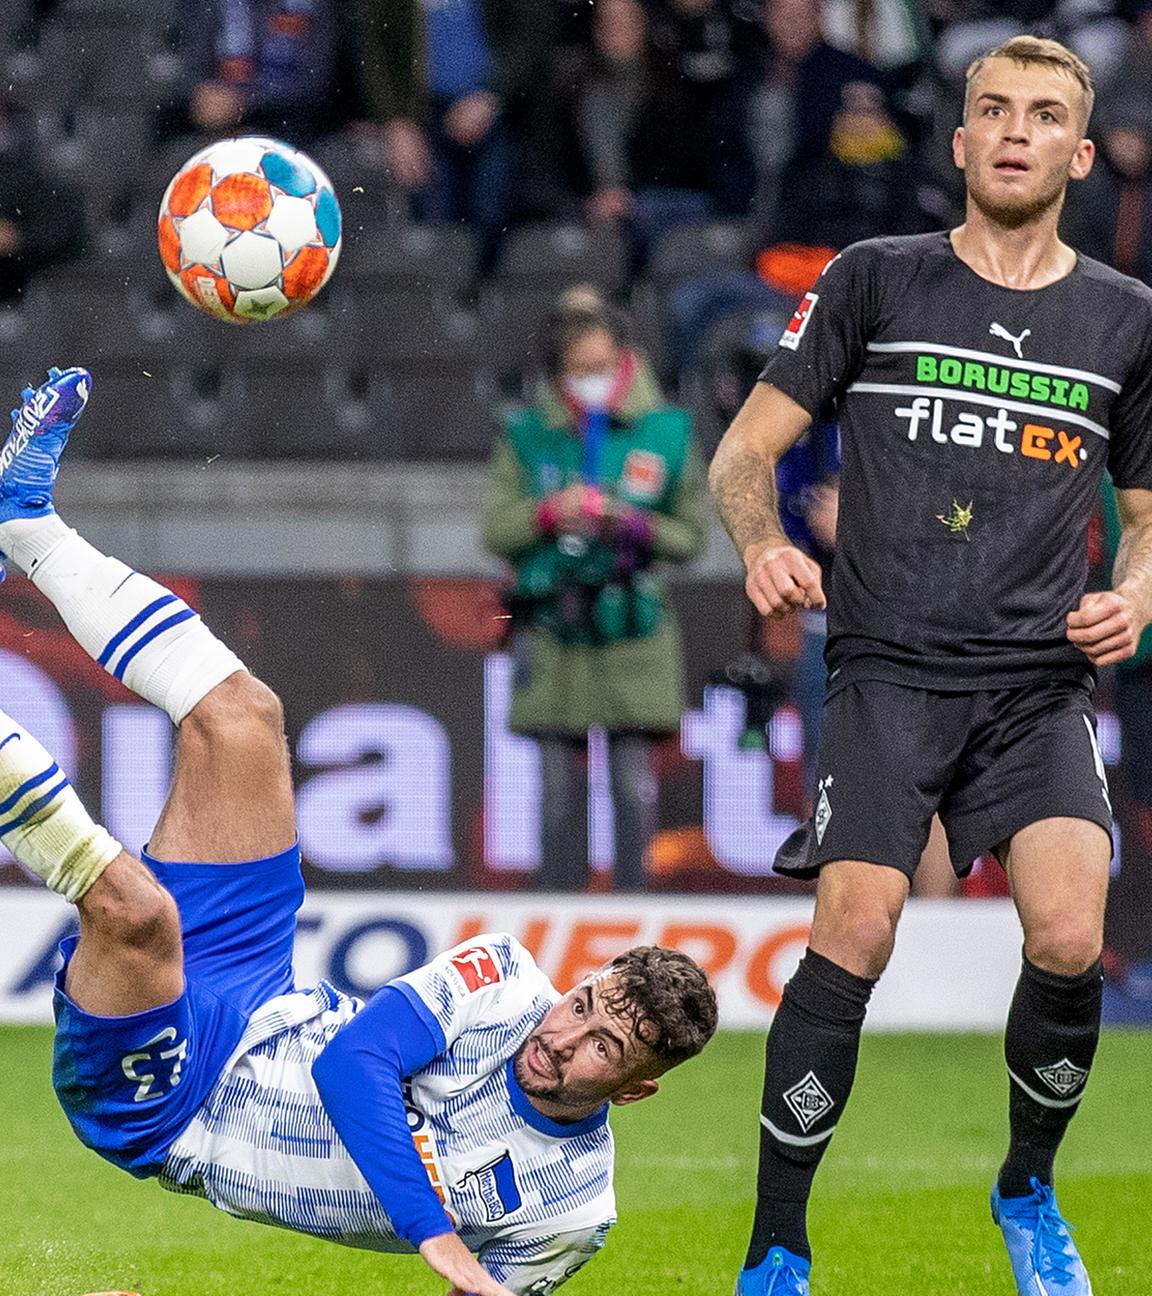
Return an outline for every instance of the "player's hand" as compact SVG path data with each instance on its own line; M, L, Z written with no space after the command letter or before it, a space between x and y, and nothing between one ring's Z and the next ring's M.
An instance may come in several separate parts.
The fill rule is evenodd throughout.
M515 1296L512 1292L493 1279L468 1249L457 1233L446 1233L428 1239L418 1247L422 1258L438 1275L453 1284L452 1292L458 1296Z
M1143 627L1134 600L1118 590L1084 594L1077 610L1067 616L1067 637L1098 666L1106 666L1128 659L1135 653Z
M822 609L826 607L819 565L798 549L788 544L751 547L744 554L748 573L745 586L747 595L761 614L768 617L781 618L799 609L811 608Z

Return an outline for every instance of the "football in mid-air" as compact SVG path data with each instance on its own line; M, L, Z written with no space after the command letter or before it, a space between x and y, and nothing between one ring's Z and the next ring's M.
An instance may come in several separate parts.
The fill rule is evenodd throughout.
M339 203L329 178L308 156L281 142L261 137L241 137L215 143L195 154L172 179L161 202L158 230L160 254L171 282L190 303L219 318L238 323L266 320L298 309L314 298L333 273L340 252L342 223Z

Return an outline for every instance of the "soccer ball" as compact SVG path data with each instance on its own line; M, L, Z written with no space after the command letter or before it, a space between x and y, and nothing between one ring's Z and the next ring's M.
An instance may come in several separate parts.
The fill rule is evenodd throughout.
M238 323L264 320L299 309L317 294L333 273L341 248L342 215L333 186L322 170L306 155L281 142L261 137L241 137L214 143L196 154L178 171L164 194L159 215L158 238L161 257L171 282L191 304L221 319Z

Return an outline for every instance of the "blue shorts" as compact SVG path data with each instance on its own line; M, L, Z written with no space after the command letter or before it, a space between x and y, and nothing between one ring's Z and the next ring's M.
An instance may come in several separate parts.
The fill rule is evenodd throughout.
M178 903L183 935L185 989L173 1003L125 1017L101 1017L84 1012L64 993L65 973L78 938L72 935L60 944L65 964L57 977L54 1001L56 1024L53 1077L56 1094L79 1140L116 1165L139 1177L158 1174L174 1141L193 1119L238 1043L253 1012L269 1000L294 988L292 957L296 918L304 893L298 845L280 855L241 864L167 863L143 854L143 860Z

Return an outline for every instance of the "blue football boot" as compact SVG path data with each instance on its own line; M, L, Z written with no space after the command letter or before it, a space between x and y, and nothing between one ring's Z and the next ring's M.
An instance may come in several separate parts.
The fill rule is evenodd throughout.
M69 434L85 408L91 387L91 377L84 368L54 369L49 370L47 381L36 388L24 388L21 408L12 411L12 428L0 452L0 523L15 519L41 517L53 512L52 491L59 467L59 460Z
M1059 1212L1053 1188L1031 1178L1033 1192L1026 1197L1001 1198L997 1184L991 1195L992 1217L1002 1230L1012 1266L1019 1296L1092 1296L1091 1283L1070 1234L1069 1226Z
M763 1261L753 1269L741 1270L734 1296L810 1296L809 1277L811 1262L780 1247L771 1248Z

